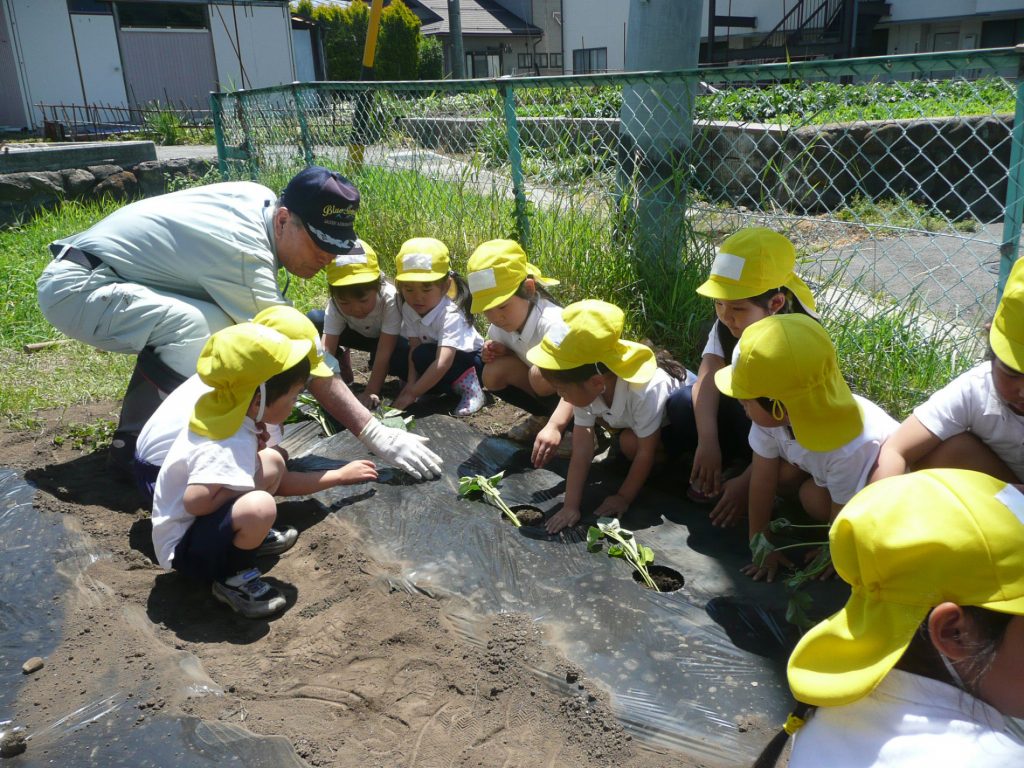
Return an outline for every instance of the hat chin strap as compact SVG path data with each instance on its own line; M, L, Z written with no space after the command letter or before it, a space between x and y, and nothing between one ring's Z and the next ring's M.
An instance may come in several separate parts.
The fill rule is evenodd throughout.
M947 656L939 651L938 654L946 670L955 683L957 687L964 691L968 691L962 678Z
M259 385L259 391L260 401L255 421L258 423L262 421L265 412L266 396L266 386L265 382Z

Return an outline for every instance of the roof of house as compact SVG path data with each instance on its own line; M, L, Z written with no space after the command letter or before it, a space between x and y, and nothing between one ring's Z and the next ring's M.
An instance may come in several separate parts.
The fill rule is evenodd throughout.
M544 33L540 28L524 20L493 0L460 0L461 28L464 36L540 36ZM449 34L448 15L448 0L403 0L409 8L421 21L421 32L428 36ZM347 6L350 0L313 0L313 5L336 5ZM388 5L391 0L385 0L384 4Z

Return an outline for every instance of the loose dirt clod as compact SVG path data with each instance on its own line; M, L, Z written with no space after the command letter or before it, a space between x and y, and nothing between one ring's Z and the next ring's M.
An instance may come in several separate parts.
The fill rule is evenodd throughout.
M43 668L44 664L44 660L40 657L33 657L24 662L22 666L22 672L27 675L36 672Z

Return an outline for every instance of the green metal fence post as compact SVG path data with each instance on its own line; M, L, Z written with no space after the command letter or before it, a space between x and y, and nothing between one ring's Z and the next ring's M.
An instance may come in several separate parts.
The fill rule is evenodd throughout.
M515 199L515 210L518 239L525 249L529 249L529 223L520 145L520 138L515 106L515 94L512 84L507 82L500 84L504 97L504 114L513 188Z
M210 94L211 116L215 133L215 140L218 156L218 167L222 180L228 180L228 169L221 109L222 111L221 99L224 98L222 94L211 92Z
M293 83L291 87L297 120L300 128L300 133L303 150L303 154L306 165L310 166L314 164L314 156L310 132L305 112L305 105L301 90L298 83Z
M1016 82L1016 99L1014 120L1012 128L1010 161L1008 169L1007 189L1002 242L1000 249L1000 265L997 292L997 299L1002 297L1002 292L1011 269L1019 254L1022 219L1024 215L1024 45L1019 45L1016 49L1020 56Z

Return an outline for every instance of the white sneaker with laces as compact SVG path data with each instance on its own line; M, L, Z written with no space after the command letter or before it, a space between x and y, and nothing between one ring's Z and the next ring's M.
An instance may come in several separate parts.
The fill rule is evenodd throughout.
M215 581L212 586L213 596L247 618L260 618L272 615L286 607L286 601L279 591L262 580L260 571L254 567L222 580Z
M271 528L261 546L257 549L256 554L258 557L279 555L287 551L294 546L298 537L298 531L293 527L289 526L281 529L275 528Z

